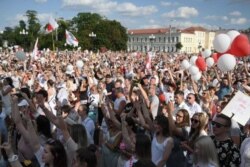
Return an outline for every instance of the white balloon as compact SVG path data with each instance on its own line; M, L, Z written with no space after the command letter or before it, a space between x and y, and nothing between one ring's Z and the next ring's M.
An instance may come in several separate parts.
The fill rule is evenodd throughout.
M190 62L189 64L188 59L187 61L186 59L182 61L181 66L184 70L187 70L190 66Z
M46 61L47 60L43 57L41 57L40 60L43 65Z
M82 68L84 64L82 60L77 60L76 65L78 68Z
M192 75L196 75L199 71L199 68L196 66L192 65L189 69L189 73Z
M3 65L7 65L9 63L5 60L3 60L2 63Z
M72 66L74 65L68 64L66 68L66 73L68 74L72 74L74 71L74 67Z
M227 34L230 38L231 40L231 44L235 38L239 35L241 34L239 32L235 30L230 30L232 31L228 31Z
M196 74L191 76L191 79L197 82L199 79L200 81L201 76L202 76L201 72L199 72Z
M229 48L231 44L231 40L229 36L226 34L220 34L216 36L215 37L213 43L214 49L220 53L222 53L226 52Z
M218 67L221 71L226 72L234 69L234 68L236 64L236 59L233 55L229 54L223 54L218 60L218 64L217 62Z
M214 64L214 59L211 57L210 57L206 59L206 63L208 67L212 67Z
M196 61L198 57L196 56L192 56L190 59L190 63L191 65L195 65L196 63Z
M205 58L209 57L212 53L210 49L206 49L201 53L203 57L204 58Z

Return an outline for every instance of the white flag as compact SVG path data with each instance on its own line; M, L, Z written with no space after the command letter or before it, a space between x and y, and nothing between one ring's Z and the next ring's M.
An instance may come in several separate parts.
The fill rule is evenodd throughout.
M72 33L66 30L66 43L69 45L73 45L75 47L79 46L78 45L78 41Z
M38 51L38 45L37 47L38 43L38 37L36 40L32 54L32 58L35 59L37 59Z

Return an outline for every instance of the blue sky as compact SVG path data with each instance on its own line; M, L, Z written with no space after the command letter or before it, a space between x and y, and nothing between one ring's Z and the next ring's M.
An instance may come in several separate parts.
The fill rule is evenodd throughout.
M250 0L139 0L135 1L113 0L0 0L0 30L3 30L7 26L13 26L17 25L20 19L27 20L24 15L27 10L36 10L38 13L38 17L42 24L46 24L49 20L49 16L53 16L55 18L62 17L66 19L70 19L75 16L80 12L89 12L98 13L106 17L111 20L116 20L122 23L123 26L129 29L168 27L170 23L172 25L180 28L192 26L202 26L211 29L215 29L219 27L231 29L245 29L250 27Z

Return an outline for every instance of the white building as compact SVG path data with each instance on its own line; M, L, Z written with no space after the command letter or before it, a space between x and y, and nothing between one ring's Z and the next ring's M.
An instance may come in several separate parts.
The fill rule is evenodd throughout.
M184 29L176 29L175 27L171 27L169 28L147 29L142 29L128 30L128 42L127 47L128 45L128 51L140 51L144 52L148 51L152 49L155 51L173 52L177 52L177 51L176 45L179 41L183 46L179 52L194 53L198 53L202 48L209 49L213 50L212 42L215 36L215 32L206 30L205 28L199 27L192 27Z

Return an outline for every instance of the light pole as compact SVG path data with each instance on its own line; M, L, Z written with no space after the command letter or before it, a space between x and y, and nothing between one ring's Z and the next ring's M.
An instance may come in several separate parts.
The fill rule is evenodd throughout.
M199 42L198 49L200 54L201 50L202 46L201 47L201 42Z
M149 37L149 39L151 43L151 51L153 51L153 42L155 39L155 37L152 33Z
M23 29L18 33L21 35L27 36L28 35L28 31L27 31L24 29ZM25 44L27 42L24 42L24 46ZM25 39L24 41L26 41ZM24 47L25 49L25 46Z
M92 31L89 35L89 36L92 40L92 50L94 50L94 38L96 38L96 34L93 32Z

